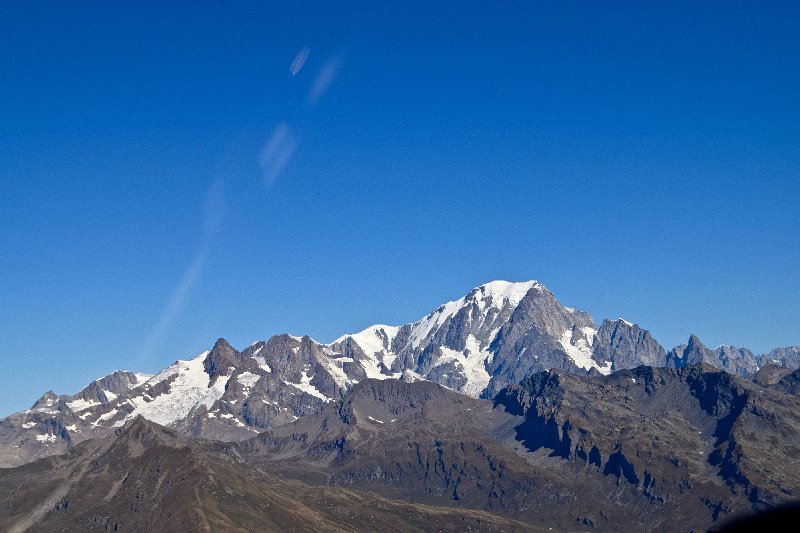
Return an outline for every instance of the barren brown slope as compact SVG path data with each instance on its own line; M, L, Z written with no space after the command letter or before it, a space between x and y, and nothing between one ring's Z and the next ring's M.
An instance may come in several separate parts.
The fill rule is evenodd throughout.
M618 530L625 527L647 530L659 526L668 512L661 503L651 501L646 495L619 484L617 478L575 465L545 453L531 453L515 438L516 428L525 422L524 417L513 415L487 401L466 397L429 382L406 383L392 380L380 381L369 380L358 384L340 403L327 405L323 413L231 447L231 451L246 460L306 481L346 487L359 487L409 501L424 502L464 509L478 509L528 522L539 527L563 531L586 530Z
M316 487L230 462L194 447L170 431L138 418L119 431L112 440L87 442L70 455L46 459L14 469L0 470L0 531L23 531L348 531L371 530L441 531L511 531L534 530L526 524L477 511L456 510L395 501L370 493L337 488Z

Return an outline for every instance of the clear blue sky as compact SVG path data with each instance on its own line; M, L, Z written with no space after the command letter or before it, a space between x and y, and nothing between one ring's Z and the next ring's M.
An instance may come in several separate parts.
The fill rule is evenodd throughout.
M117 368L152 372L207 349L221 335L240 347L280 332L309 335L324 342L374 323L408 323L485 281L539 279L565 304L587 310L598 319L622 316L650 329L668 349L696 332L707 344L732 343L759 351L800 343L800 39L798 2L613 2L458 2L187 3L169 2L3 2L0 11L0 416L27 407L48 388L66 394Z

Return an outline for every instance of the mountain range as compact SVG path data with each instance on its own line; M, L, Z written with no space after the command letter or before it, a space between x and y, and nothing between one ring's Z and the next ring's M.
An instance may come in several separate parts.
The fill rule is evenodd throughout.
M159 499L160 508L172 508L176 519L191 508L197 528L284 528L297 516L312 513L322 529L338 529L348 524L324 505L352 508L351 528L377 527L401 506L419 518L404 527L425 529L440 522L478 529L701 529L741 513L768 508L798 498L800 423L798 404L800 347L785 347L760 355L730 345L709 349L693 334L685 344L667 351L644 329L623 319L605 320L598 326L588 313L561 305L541 283L493 281L474 289L462 298L444 304L417 322L400 326L376 325L324 345L306 336L279 335L237 351L223 338L194 359L177 361L154 376L120 370L95 381L75 395L45 394L29 409L0 420L0 468L6 513L0 521L3 530L71 524L145 529L152 517L122 509L136 493ZM176 475L179 465L203 487L194 499L189 486L151 495L154 478L144 474L163 463L164 476ZM267 521L263 506L282 495L303 493L302 506ZM87 500L85 483L108 493ZM224 495L232 492L243 497L228 507ZM382 509L365 518L364 504ZM246 521L227 523L232 513ZM29 489L15 488L22 478ZM140 492L125 493L130 484Z

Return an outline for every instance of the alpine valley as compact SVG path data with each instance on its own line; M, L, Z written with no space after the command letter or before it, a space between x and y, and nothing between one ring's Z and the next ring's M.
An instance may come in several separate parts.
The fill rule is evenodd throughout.
M154 376L120 370L93 382L75 395L45 394L28 410L0 419L0 531L174 531L360 530L511 531L680 531L717 529L736 518L800 501L800 347L782 347L760 355L736 346L707 347L693 334L686 343L666 351L647 330L620 318L596 324L588 313L561 305L541 283L492 281L438 308L417 322L400 326L376 325L324 345L306 336L279 335L238 350L222 339L193 359L179 360Z

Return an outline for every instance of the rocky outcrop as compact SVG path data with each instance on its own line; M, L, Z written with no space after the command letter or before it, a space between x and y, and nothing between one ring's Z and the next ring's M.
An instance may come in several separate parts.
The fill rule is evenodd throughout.
M492 402L464 397L431 383L369 380L356 385L340 402L327 404L321 412L233 446L229 454L300 479L337 486L358 486L400 498L452 506L477 508L536 523L540 519L557 529L570 530L587 520L600 530L703 530L740 514L773 507L800 497L799 469L789 458L795 453L800 421L798 400L703 364L677 369L639 368L591 378L557 371L537 373L520 384L503 389Z
M778 381L776 385L776 388L790 394L800 394L800 368L788 374Z
M783 378L792 372L791 368L784 367L774 363L768 363L768 364L761 366L757 372L753 374L750 378L753 382L765 387L775 385Z
M763 363L773 363L787 368L796 369L800 368L800 346L792 346L790 347L776 348L760 357Z
M622 319L611 321L605 319L598 329L593 347L595 359L599 361L612 361L612 370L617 370L635 368L639 366L663 366L666 358L666 353L664 349L652 336L650 332Z
M679 368L694 364L703 363L725 370L743 377L747 377L756 372L759 366L758 361L751 351L745 348L737 348L733 346L726 346L722 345L713 350L706 347L697 336L691 335L687 344L683 344L673 349L668 353L665 366L672 368Z

